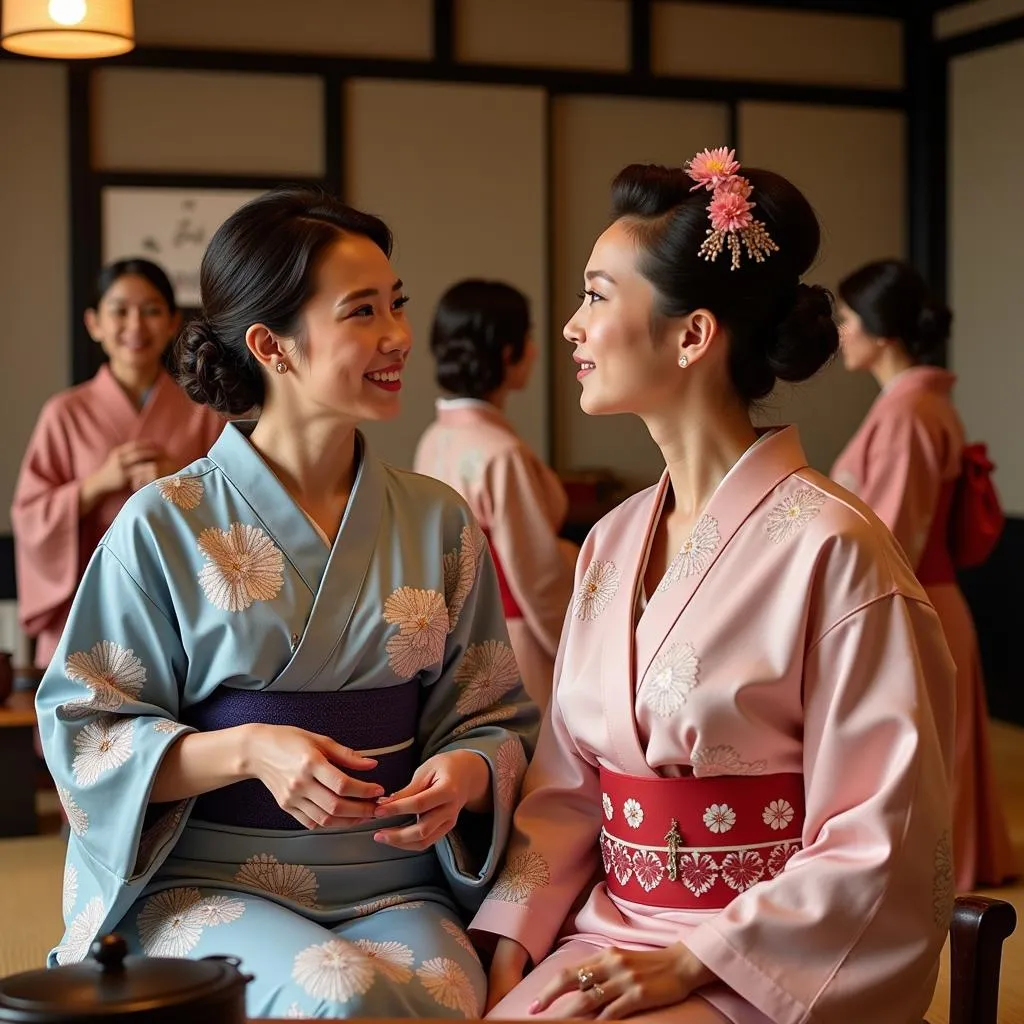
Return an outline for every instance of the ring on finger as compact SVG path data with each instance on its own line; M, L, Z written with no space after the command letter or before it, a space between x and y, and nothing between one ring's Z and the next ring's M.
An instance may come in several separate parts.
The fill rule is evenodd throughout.
M594 980L595 976L592 969L585 967L581 967L577 973L579 991L584 992L590 991L594 989Z
M601 985L595 983L589 990L589 994L595 1004L603 1003L605 999L605 992Z

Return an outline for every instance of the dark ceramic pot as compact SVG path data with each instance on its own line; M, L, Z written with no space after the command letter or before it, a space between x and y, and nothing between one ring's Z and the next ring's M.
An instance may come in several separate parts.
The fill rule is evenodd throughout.
M22 973L0 980L0 1022L22 1022L26 1024L98 1024L112 1020L120 1024L246 1024L245 989L251 977L239 972L240 961L230 957L210 957L194 960L127 955L126 943L117 935L108 935L94 942L88 958L82 963Z

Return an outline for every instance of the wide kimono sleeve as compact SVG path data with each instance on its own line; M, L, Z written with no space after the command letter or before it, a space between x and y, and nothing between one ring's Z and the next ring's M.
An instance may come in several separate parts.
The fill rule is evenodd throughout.
M80 526L79 503L80 483L74 476L71 444L59 404L51 400L43 409L30 440L20 468L11 511L17 571L19 617L24 630L32 637L50 626L56 629L74 594L80 569Z
M926 423L910 409L900 409L882 421L871 436L864 466L864 477L857 486L858 495L888 527L900 543L912 566L916 569L924 552L930 528L937 509L942 480L943 455L940 450L941 440L930 432Z
M573 587L573 563L568 557L553 525L546 488L550 485L543 480L528 454L519 448L511 448L488 461L484 471L484 490L493 505L490 518L491 540L511 591L516 600L531 631L550 658L554 657L558 648L562 624Z
M117 552L104 542L93 555L76 596L59 647L37 691L36 706L45 759L68 818L70 833L64 891L65 937L50 959L63 963L82 959L93 936L116 925L178 838L192 801L151 806L150 792L167 749L190 729L178 723L181 681L186 675L186 658L156 551L148 550L149 532L141 529Z
M951 736L940 736L935 721L951 722L954 668L933 608L922 599L892 593L866 603L827 629L806 654L804 669L805 707L804 762L806 813L802 847L779 875L742 893L684 938L687 945L724 983L777 1024L869 1020L879 1024L901 1024L923 1018L933 991L953 900L950 835L950 786Z
M459 502L461 526L457 542L445 553L445 580L449 627L440 674L431 684L421 717L420 740L423 761L443 751L470 750L485 758L491 773L493 812L487 816L464 812L457 826L435 849L457 902L470 911L478 907L493 879L509 837L514 808L536 737L539 712L523 688L516 660L509 644L495 569L484 536L469 510Z

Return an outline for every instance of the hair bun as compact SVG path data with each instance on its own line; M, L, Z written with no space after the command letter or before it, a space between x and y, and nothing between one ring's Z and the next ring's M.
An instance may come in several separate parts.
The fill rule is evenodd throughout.
M205 317L196 317L188 322L182 330L175 346L173 358L175 374L180 386L193 401L206 405L225 415L242 415L264 401L264 382L254 360L240 364L231 351L218 337L214 328Z
M912 354L926 354L942 347L949 338L952 324L952 313L944 304L932 300L924 304L919 313L913 342L909 347L914 350Z
M829 361L838 350L839 336L833 313L832 294L822 286L799 283L792 306L779 325L774 343L770 345L767 354L768 365L777 378L791 382L799 382L809 379Z

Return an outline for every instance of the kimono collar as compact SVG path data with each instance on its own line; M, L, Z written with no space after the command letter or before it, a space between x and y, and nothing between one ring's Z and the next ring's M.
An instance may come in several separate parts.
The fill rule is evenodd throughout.
M313 593L317 593L328 563L324 542L292 497L249 440L256 421L229 421L208 456L240 493L286 554ZM370 454L365 437L356 430L357 470L351 493L332 550L337 550L343 535L359 538L361 543L378 535L384 499L384 472L379 462Z
M468 398L438 399L436 403L437 416L439 423L448 426L473 423L483 420L496 424L508 430L514 430L509 421L502 411L492 404L483 400Z
M93 378L94 385L102 397L104 407L111 418L126 425L137 423L157 404L157 399L167 388L176 386L165 369L161 366L151 386L147 389L145 400L139 409L134 402L117 380L110 368L109 363L103 363Z
M882 390L880 396L890 396L925 391L929 391L948 396L952 391L957 379L955 374L942 368L929 366L913 366L896 375Z

